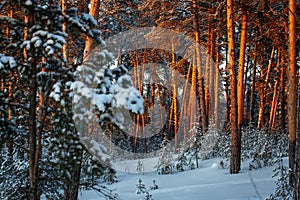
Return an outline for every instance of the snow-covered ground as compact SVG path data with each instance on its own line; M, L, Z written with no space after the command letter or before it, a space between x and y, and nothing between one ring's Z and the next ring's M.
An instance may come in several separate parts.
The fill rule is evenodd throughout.
M243 163L241 173L233 175L229 173L229 169L219 169L219 159L210 159L212 160L202 161L200 168L194 170L179 172L169 175L159 175L154 172L146 172L144 175L135 173L133 169L129 169L130 167L126 166L127 172L123 172L119 171L117 174L119 182L108 186L111 189L115 189L121 200L139 200L144 199L145 194L136 194L136 184L138 183L138 179L141 178L143 183L148 188L153 185L153 179L155 179L159 189L155 190L147 190L152 196L154 200L249 200L264 199L270 195L275 189L275 184L272 178L274 166L256 170L248 171L248 163ZM83 191L80 196L80 200L98 200L103 198L93 191ZM150 166L156 160L150 159L142 161L145 167ZM136 168L135 162L131 162L131 166ZM119 163L119 167L122 166L122 163ZM130 162L126 162L129 166Z

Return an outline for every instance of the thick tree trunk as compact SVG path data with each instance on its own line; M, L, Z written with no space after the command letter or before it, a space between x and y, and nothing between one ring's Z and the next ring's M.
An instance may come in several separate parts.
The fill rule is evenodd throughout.
M231 135L231 148L230 169L230 173L232 174L239 173L240 169L241 159L241 151L240 153L241 147L241 137L238 130L237 123L237 93L236 72L235 68L234 47L234 34L233 11L233 1L231 0L227 0L227 19L228 41L229 57L230 79L230 100L231 104L230 113Z
M296 13L295 0L290 0L289 3L289 51L288 86L288 97L287 101L288 105L288 120L289 142L289 158L290 178L290 182L291 186L295 188L296 185L299 185L295 182L298 178L295 166L295 162L296 156L295 158L296 134L296 120L297 116L296 109L297 92L296 87L297 89L296 72L296 49L295 26L295 15ZM294 194L294 199L299 199L299 195L296 191L296 188Z
M81 167L82 163L80 162L79 164L75 164L73 168L72 168L70 172L71 174L71 179L65 183L67 184L64 190L64 200L76 200L78 199L78 195L80 183L81 169ZM80 153L81 161L83 158L83 151L81 151Z

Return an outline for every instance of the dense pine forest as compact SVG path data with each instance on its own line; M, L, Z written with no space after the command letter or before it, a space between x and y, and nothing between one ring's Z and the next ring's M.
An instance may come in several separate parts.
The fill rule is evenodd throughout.
M138 160L136 173L143 173L142 159L157 157L158 161L154 169L159 174L171 174L200 168L200 161L216 158L220 159L219 168L226 169L231 174L240 174L242 162L247 161L249 170L257 170L272 165L277 178L276 191L267 199L300 199L300 103L299 76L300 54L300 0L294 0L211 0L146 0L142 1L136 0L2 0L0 6L0 199L54 199L77 200L80 192L86 190L96 190L102 199L120 199L118 194L109 187L118 181L117 171L111 163L117 160ZM288 165L283 164L288 157ZM151 199L150 194L144 199Z

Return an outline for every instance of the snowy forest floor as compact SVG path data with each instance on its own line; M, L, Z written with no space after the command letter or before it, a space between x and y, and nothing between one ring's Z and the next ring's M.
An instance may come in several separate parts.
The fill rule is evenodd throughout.
M191 200L249 200L264 199L275 191L275 178L272 178L274 166L264 168L257 170L248 170L249 163L245 161L242 165L242 171L238 174L229 174L229 169L220 169L219 166L220 159L211 159L209 160L201 161L200 165L198 169L181 172L177 172L169 175L159 175L155 172L147 172L143 174L139 174L135 173L136 164L134 167L133 163L130 169L130 162L126 161L127 166L122 166L122 163L118 163L117 167L126 167L126 172L117 171L118 182L108 186L111 189L118 194L121 200L143 200L146 194L136 194L136 184L138 183L138 179L141 178L142 182L146 186L147 190L152 196L153 200L184 200L182 199ZM82 200L95 200L104 199L94 191L81 191L79 199ZM156 159L146 159L142 161L146 171L149 171L149 167L155 163ZM149 187L153 185L153 179L156 180L156 184L160 187L156 190L148 190ZM287 163L287 159L285 159L285 163Z

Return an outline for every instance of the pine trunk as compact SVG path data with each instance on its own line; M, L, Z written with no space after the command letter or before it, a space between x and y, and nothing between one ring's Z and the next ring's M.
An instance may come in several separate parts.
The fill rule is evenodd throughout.
M227 0L227 18L228 40L229 59L230 75L230 100L231 104L230 113L231 137L231 148L230 169L230 173L233 174L239 173L240 169L241 155L240 149L241 151L241 138L238 130L237 123L237 91L236 72L235 68L234 47L234 34L233 11L233 1L231 0Z
M275 49L273 46L269 61L268 67L266 73L266 75L264 83L260 92L260 103L258 119L258 123L257 128L260 129L264 127L264 123L265 119L264 117L265 111L265 100L268 87L270 74L271 69L273 61ZM262 76L264 76L264 73L262 69Z
M65 189L64 192L64 200L76 200L78 199L78 195L80 183L81 169L81 163L77 165L77 163L70 171L71 179L65 184L67 184ZM83 156L83 152L81 150L80 157L81 155L81 159L83 159L82 156Z
M217 49L216 53L215 72L214 95L214 120L217 128L219 128L220 124L219 123L219 50Z
M282 63L281 68L280 85L281 92L280 90L281 101L280 105L281 105L280 109L281 115L281 119L280 126L281 124L281 129L283 132L283 134L286 134L286 111L285 107L286 103L285 86L285 78L286 70L284 65ZM282 57L283 59L283 56Z
M100 0L91 0L90 3L90 5L89 14L97 21L99 10L99 8ZM85 43L84 55L84 59L88 56L92 49L93 43L93 39L89 37L87 37Z
M62 0L61 2L61 6L63 15L65 15L65 14L67 7L66 0ZM62 52L63 56L63 58L67 60L67 44L63 44ZM62 25L62 31L66 33L67 33L67 26L66 22L63 22Z
M254 114L255 102L255 98L254 94L255 95L256 79L256 67L257 57L256 53L257 49L255 45L255 51L253 64L252 77L252 84L250 98L250 113L249 120L250 118L250 123L254 123Z
M198 24L199 19L197 5L197 0L193 0L193 5L194 18L193 22L194 28L194 32L196 47L196 64L198 77L199 89L199 103L200 107L201 117L202 130L205 132L207 128L208 122L206 111L205 103L204 88L203 78L202 74L201 63L201 57L200 40L200 36Z
M36 156L37 147L36 140L37 134L36 123L37 113L36 115L37 103L37 93L38 87L36 79L37 69L36 62L34 56L33 56L31 62L30 60L31 65L30 70L31 68L31 80L29 98L29 108L28 127L29 137L28 135L29 141L29 150L28 154L29 166L30 191L29 193L30 199L31 200L37 200L39 199L38 190L38 166L36 160ZM31 27L34 23L34 6L33 6L29 8L28 13L28 27ZM27 34L27 31L23 33Z
M287 101L288 105L288 120L289 142L289 168L291 169L290 174L290 185L295 188L298 184L295 182L298 178L295 166L295 159L296 159L295 155L296 151L295 152L296 140L296 121L297 115L296 111L297 105L296 107L297 92L296 87L297 89L296 72L296 49L295 26L295 15L296 13L295 0L290 0L289 3L289 51L288 86L288 97ZM298 195L295 189L294 196L294 200L299 198L299 193Z
M245 58L245 54L247 35L247 16L246 11L243 11L242 20L242 26L240 44L239 64L238 83L237 89L238 103L238 122L237 127L238 125L238 131L240 135L242 122L243 121L244 105L244 76Z
M10 100L12 99L13 91L13 84L12 80L13 76L13 72L11 70L9 73L8 90L8 99ZM8 154L12 159L13 153L13 141L12 137L10 137L6 140L6 144L8 149ZM12 109L8 106L7 110L8 116L7 118L9 122L12 118ZM11 29L7 27L6 34L7 38L11 38ZM10 6L9 15L9 17L13 18L13 14L14 14L12 6ZM11 39L9 43L12 44L12 40Z

